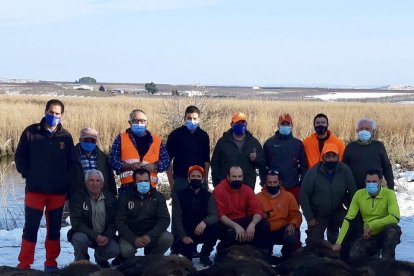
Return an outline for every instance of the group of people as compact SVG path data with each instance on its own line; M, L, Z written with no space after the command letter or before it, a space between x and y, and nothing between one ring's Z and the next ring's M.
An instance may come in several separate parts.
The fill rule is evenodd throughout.
M71 135L61 124L64 113L64 104L59 100L53 99L47 102L44 116L41 121L26 128L21 135L15 158L16 167L26 181L25 198L25 221L18 267L28 270L33 262L38 230L42 216L45 211L47 232L45 244L46 253L45 272L57 271L57 258L60 252L60 232L63 207L68 200L72 228L68 232L68 239L74 246L75 261L89 260L88 248L95 248L95 261L102 267L110 267L108 260L114 258L113 265L135 256L138 249L143 249L144 255L164 255L170 247L173 254L181 254L190 259L198 256L202 265L211 266L210 255L218 240L217 249L225 248L234 244L252 244L266 256L272 256L274 244L282 244L282 257L287 258L296 250L302 247L300 228L302 217L300 207L307 222L306 243L317 243L324 239L325 230L333 250L340 252L342 258L358 258L372 255L395 259L395 248L400 241L399 210L395 194L392 168L383 144L375 139L376 127L374 120L363 118L357 122L357 140L347 145L330 131L328 117L324 114L317 114L313 119L314 133L302 141L292 136L293 120L289 114L279 115L276 132L262 146L249 130L247 116L239 111L231 116L230 127L217 142L210 160L210 142L208 134L200 127L200 110L194 106L188 106L184 115L184 125L171 132L165 145L159 137L147 129L148 118L144 111L136 109L129 114L129 127L115 138L108 156L97 145L98 131L90 127L80 130L79 142L75 147ZM166 171L172 194L172 214L171 218L163 193L157 191L158 175ZM214 190L210 192L207 184L210 168ZM258 194L254 193L257 177L262 187ZM114 172L120 176L120 186L116 185ZM197 251L197 244L203 244L201 252ZM387 185L381 184L383 176ZM167 230L171 222L171 233Z

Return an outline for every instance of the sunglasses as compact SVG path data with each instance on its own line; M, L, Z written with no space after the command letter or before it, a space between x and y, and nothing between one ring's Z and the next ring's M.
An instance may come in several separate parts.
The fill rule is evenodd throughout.
M276 170L269 170L268 169L267 174L272 175L279 175L279 172Z

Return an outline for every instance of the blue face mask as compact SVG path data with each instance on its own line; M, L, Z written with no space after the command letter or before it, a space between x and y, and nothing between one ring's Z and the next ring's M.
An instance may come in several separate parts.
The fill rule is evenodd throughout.
M290 135L291 133L292 127L290 126L280 126L279 129L279 133L283 135Z
M240 136L246 133L247 127L247 125L243 124L235 124L232 126L233 132L234 134Z
M377 193L379 189L379 183L375 183L376 182L372 183L366 183L366 189L370 195L374 195L377 194Z
M192 120L186 120L186 126L188 129L188 130L192 131L196 130L199 125L197 122L193 122Z
M141 194L145 194L149 192L148 191L150 190L150 183L148 182L138 182L136 183L137 187L137 191Z
M358 132L358 139L363 142L366 142L370 140L371 138L371 132L370 132L366 130L362 130Z
M46 114L45 116L45 120L47 124L48 125L54 127L52 126L57 126L60 122L60 118L50 114Z
M139 136L143 134L146 130L146 125L144 124L132 124L131 127L131 131L135 134Z
M84 142L80 142L81 146L82 149L87 152L92 152L96 147L96 143Z

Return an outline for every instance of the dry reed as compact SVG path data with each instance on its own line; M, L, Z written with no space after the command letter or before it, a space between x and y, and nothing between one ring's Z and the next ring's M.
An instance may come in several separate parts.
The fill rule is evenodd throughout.
M241 111L248 115L248 129L263 143L273 134L276 128L278 114L287 112L293 116L293 133L297 138L302 139L313 132L312 121L315 114L324 112L329 118L329 128L338 136L347 142L355 140L355 124L358 119L364 117L376 119L379 131L378 139L384 142L393 163L399 163L406 168L414 168L412 157L414 139L414 109L408 105L372 103L295 102L261 101L257 100L186 98L116 97L100 98L90 97L82 98L60 97L65 104L64 126L71 132L76 143L79 136L79 130L88 126L96 128L99 132L99 145L103 150L108 151L116 135L128 127L128 116L130 111L137 108L142 109L147 113L149 121L148 129L159 135L165 140L170 132L182 122L183 113L187 105L194 104L202 108L202 127L209 133L213 149L216 142L229 127L231 113ZM0 149L2 157L12 155L17 145L21 132L30 124L38 122L44 114L44 107L46 102L51 97L37 96L10 96L0 95Z

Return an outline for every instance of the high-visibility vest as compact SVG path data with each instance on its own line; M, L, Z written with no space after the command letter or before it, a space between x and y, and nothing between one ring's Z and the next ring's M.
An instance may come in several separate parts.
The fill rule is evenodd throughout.
M159 157L161 142L160 138L157 136L152 134L153 141L150 146L147 152L143 158L140 157L137 149L131 140L128 133L124 132L121 135L121 161L131 164L129 163L141 162L145 164L150 163L156 163L159 159ZM133 182L133 171L123 171L120 176L121 184L129 184ZM150 180L151 186L155 188L158 182L157 171L150 172Z

